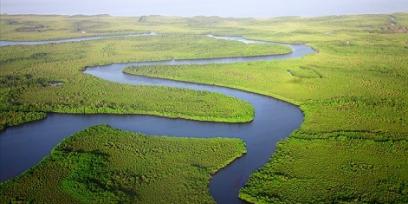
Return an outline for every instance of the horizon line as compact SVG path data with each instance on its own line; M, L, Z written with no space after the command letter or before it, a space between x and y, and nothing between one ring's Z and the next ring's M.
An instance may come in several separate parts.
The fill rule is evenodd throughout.
M97 16L122 17L135 17L150 16L171 17L190 18L201 17L205 17L209 18L214 17L222 18L245 19L251 18L254 19L261 19L284 18L288 18L292 17L303 18L316 18L320 17L343 16L348 16L371 15L385 15L404 14L408 14L408 11L397 11L395 12L383 12L361 13L352 13L325 15L290 15L284 16L286 15L278 16L228 16L206 15L178 15L180 16L174 15L153 14L137 15L114 15L105 13L95 14L68 14L46 13L7 13L9 12L0 13L0 16L6 15L11 16L20 16L24 15L39 16L67 16L71 17L80 16L90 16L88 17Z

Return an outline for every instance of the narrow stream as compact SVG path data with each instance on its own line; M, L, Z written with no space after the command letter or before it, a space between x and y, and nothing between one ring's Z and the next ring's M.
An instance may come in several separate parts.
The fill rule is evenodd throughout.
M147 33L135 33L131 34L115 35L108 35L96 36L84 37L72 38L56 40L33 41L4 41L0 40L0 47L6 46L25 45L38 45L51 44L55 44L73 42L87 41L94 40L106 39L117 38L131 37L146 36L150 36L157 35L157 33L153 32L149 32Z
M181 119L172 119L154 116L126 115L82 115L49 113L46 119L14 127L11 127L0 133L0 180L3 181L16 176L35 165L50 152L50 150L64 138L90 126L101 124L107 124L113 127L153 135L163 135L179 137L198 137L202 138L219 137L233 137L240 138L246 142L247 154L246 154L215 174L210 183L210 192L217 203L243 203L238 197L239 191L253 172L264 165L269 159L275 148L276 142L288 136L299 127L303 120L303 115L299 108L288 103L269 97L243 91L223 87L136 76L129 75L121 72L126 66L172 65L230 63L277 60L297 58L314 53L313 48L300 44L294 45L284 44L292 49L292 53L280 55L274 55L247 57L232 57L205 59L182 59L114 64L87 68L84 73L112 82L137 85L165 86L215 92L245 100L251 103L255 109L255 118L251 123L241 124L232 124L194 121ZM233 40L245 43L269 43L264 41L248 40L241 37L226 37L207 35L211 37L224 40Z

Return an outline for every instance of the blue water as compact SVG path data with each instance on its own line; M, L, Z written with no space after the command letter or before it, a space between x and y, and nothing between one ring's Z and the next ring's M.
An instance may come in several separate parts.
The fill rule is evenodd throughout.
M314 53L313 49L305 45L294 45L284 44L291 48L292 52L288 54L248 57L231 57L207 59L185 59L115 64L87 68L83 73L102 79L119 83L138 85L165 86L220 93L247 101L252 104L255 110L255 117L252 122L243 124L232 124L194 121L181 119L172 119L154 116L126 115L80 115L51 113L43 120L9 128L0 133L0 179L3 181L14 177L37 164L44 157L49 154L50 150L64 138L93 125L107 124L113 127L153 135L163 135L179 137L198 137L202 138L217 137L231 137L240 138L245 141L247 149L246 154L215 174L210 183L210 193L218 203L242 203L238 196L239 191L253 172L264 165L270 158L275 149L276 143L289 135L300 126L303 120L303 114L297 106L269 97L234 89L208 85L190 83L128 75L122 72L125 67L130 66L169 65L231 63L278 60L297 58ZM261 41L249 40L239 37L209 36L223 40L234 40L246 43L268 43Z

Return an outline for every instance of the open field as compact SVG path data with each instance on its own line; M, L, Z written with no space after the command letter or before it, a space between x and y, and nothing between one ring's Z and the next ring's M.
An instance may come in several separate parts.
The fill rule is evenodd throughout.
M205 139L179 138L145 136L141 134L122 131L105 126L95 126L78 133L65 140L52 151L51 155L46 158L37 166L33 168L23 175L13 180L0 184L0 203L18 202L41 203L87 203L91 202L96 203L127 203L131 202L146 203L214 203L207 189L211 173L212 174L246 152L244 143L238 139L227 139L223 138Z
M125 70L132 74L227 86L276 97L299 105L305 114L305 121L300 129L278 145L278 149L268 164L253 175L241 192L241 198L254 203L343 202L408 203L408 30L408 13L385 15L336 16L312 18L290 17L258 20L252 19L226 19L214 17L202 17L188 18L152 16L143 17L75 16L1 16L1 40L20 40L51 39L101 34L155 31L163 34L159 36L104 40L32 47L21 46L0 48L1 84L1 123L6 126L39 119L45 116L44 112L95 113L125 113L148 114L211 121L237 122L250 121L253 117L253 109L248 103L220 95L169 88L120 85L103 81L83 74L81 70L86 66L119 62L181 58L196 58L284 53L288 51L281 47L243 44L206 38L195 34L243 35L255 39L285 42L304 42L319 50L317 54L294 60L243 63L219 65L145 67ZM54 168L46 165L62 165L66 162L80 163L85 165L73 165L79 172L88 173L81 168L97 168L89 165L89 159L97 159L97 164L108 165L103 156L89 152L61 152L58 147L51 156L33 170L42 176L46 175L40 168ZM30 188L17 188L30 182L34 175L26 174L15 183L2 184L3 189L30 194ZM72 186L82 176L95 176L83 174L67 176L69 182L61 188L77 199L95 194L78 194ZM205 172L205 179L190 182L199 182L203 188L208 181L208 174L243 152L239 144L234 156L217 160L221 165L215 164L211 170ZM113 199L133 199L123 195L123 191L105 195ZM117 131L99 127L103 139L111 138L105 132L119 134ZM198 191L202 192L204 202L211 200L204 188ZM114 171L95 171L109 178ZM61 163L59 154L73 154ZM82 147L87 144L85 140L74 144ZM197 140L197 146L204 145L206 140ZM157 139L140 137L149 142ZM116 173L117 179L126 174ZM77 140L72 139L63 144L69 144ZM222 148L215 153L224 154ZM215 144L227 141L219 139ZM47 176L56 175L51 171ZM214 163L211 157L205 158ZM107 187L118 184L114 182Z

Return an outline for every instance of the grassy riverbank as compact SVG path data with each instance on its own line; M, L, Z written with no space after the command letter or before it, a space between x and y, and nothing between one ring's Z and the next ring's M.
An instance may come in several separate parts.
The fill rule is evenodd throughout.
M252 19L227 19L215 17L199 17L189 18L150 16L139 17L79 16L1 16L1 39L26 40L85 36L98 34L154 31L168 34L156 36L121 39L113 39L54 45L5 47L0 48L1 81L5 84L0 87L3 124L11 125L41 117L43 112L100 113L142 113L203 120L236 122L252 120L252 109L249 104L221 95L166 88L130 86L106 82L83 74L80 70L85 66L118 62L180 58L196 58L267 54L287 52L284 48L261 45L245 45L241 43L211 39L190 34L242 35L256 39L287 42L304 42L314 47L319 53L299 59L269 62L256 62L235 64L167 67L147 67L126 71L134 74L227 86L276 97L299 105L305 114L305 121L300 130L279 144L277 151L268 164L253 176L241 192L241 198L251 202L265 202L290 203L305 202L408 203L408 102L408 34L408 14L386 15L334 16L329 17L305 18L292 17L256 20ZM106 164L103 156L89 152L80 153L73 152L73 166L81 172L93 167L89 165L89 158L95 159L102 164ZM93 195L84 190L84 195L69 186L77 183L78 175L74 174L67 177L69 181L64 187L72 195L82 198ZM28 188L14 188L8 192L31 192L33 197L45 192L48 188L43 188L36 194ZM33 177L26 173L19 182L12 185L28 185ZM52 172L41 171L48 159L38 168L32 169L40 175L55 176ZM112 174L102 171L103 178L128 176L122 172ZM107 191L106 197L115 199L124 195L122 189L113 194ZM119 183L105 183L109 180L101 180L109 188ZM77 166L76 159L83 159L84 165ZM11 113L16 120L6 121ZM205 198L196 198L209 201L208 192ZM96 188L96 193L104 194ZM186 179L192 182L196 179Z
M134 86L121 85L100 80L82 73L83 68L87 66L107 64L115 62L143 61L179 58L203 58L229 56L258 55L273 53L284 53L290 51L286 48L281 46L255 45L246 45L236 42L212 39L204 36L188 35L162 34L164 35L127 38L120 38L74 43L34 46L22 46L0 47L0 60L1 69L0 76L1 90L0 122L2 127L13 125L43 117L43 112L77 113L84 114L104 113L121 114L144 114L157 115L175 118L182 118L206 121L229 122L247 122L253 120L253 108L247 103L234 98L212 93L160 87Z
M306 42L318 50L317 54L302 59L268 62L241 63L224 65L211 65L166 67L160 66L125 70L133 74L233 87L276 97L299 105L305 114L305 121L301 128L286 141L280 143L277 151L268 164L252 176L249 182L241 192L241 198L254 203L339 202L356 202L405 203L408 199L408 146L407 142L408 134L408 68L408 55L407 14L394 14L396 22L390 22L390 16L384 15L325 17L308 19L292 18L261 21L245 28L251 30L246 36L260 39L299 42Z
M45 203L99 203L198 203L214 203L208 191L209 176L246 152L243 142L237 139L204 139L180 138L145 136L141 134L122 131L105 126L95 126L80 132L66 139L52 151L51 155L47 157L37 166L30 170L22 176L8 182L0 184L0 203L18 202Z

